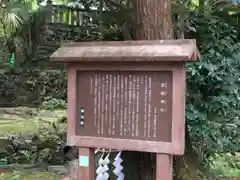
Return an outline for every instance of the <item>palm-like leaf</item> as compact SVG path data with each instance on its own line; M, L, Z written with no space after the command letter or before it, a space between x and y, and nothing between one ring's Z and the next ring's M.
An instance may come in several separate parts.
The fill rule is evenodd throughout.
M32 9L31 10L32 4L32 0L27 1L25 0L12 0L7 2L2 1L2 6L0 6L0 38L5 39L3 40L7 43L8 47L14 47L14 49L20 52L21 52L22 46L23 46L23 42L22 38L18 35L18 30L26 23L30 21Z
M13 28L14 29L19 28L23 21L17 14L10 12L6 12L5 14L4 21L3 21L9 28Z
M9 2L6 7L6 12L14 14L20 18L23 22L28 21L31 16L31 10L32 12L31 6L32 8L31 2L20 0L13 0L9 1Z

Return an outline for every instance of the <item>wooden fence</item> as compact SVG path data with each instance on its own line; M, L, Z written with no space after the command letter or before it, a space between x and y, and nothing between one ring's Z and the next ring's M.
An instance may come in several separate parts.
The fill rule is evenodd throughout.
M70 26L80 26L84 24L90 23L97 24L99 23L99 19L98 17L102 14L100 11L96 10L88 10L78 7L70 7L63 5L55 5L49 4L46 6L47 12L46 17L47 23L60 24L62 24Z

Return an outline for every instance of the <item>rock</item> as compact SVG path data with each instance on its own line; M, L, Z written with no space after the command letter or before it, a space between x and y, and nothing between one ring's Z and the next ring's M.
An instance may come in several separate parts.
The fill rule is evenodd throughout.
M23 134L19 135L21 136L16 136L14 139L13 144L16 148L17 146L17 149L22 150L31 150L32 148L33 142L35 145L35 141L34 143L33 141L36 135L33 133L25 133Z
M67 175L68 174L68 170L66 166L59 166L55 165L57 166L48 166L48 171L53 171L51 172L57 173L61 175Z
M79 165L78 161L79 163L78 159L77 159L70 161L68 165L68 175L69 173L68 177L73 180L77 179L78 171L78 163Z
M44 148L46 149L41 150L39 156L39 160L45 162L46 162L52 159L53 150L49 148Z
M71 146L65 146L63 149L64 156L69 160L71 161L72 160L76 159L78 156L78 148Z
M5 152L8 147L12 144L12 140L4 138L0 139L0 152Z
M69 177L65 177L61 180L70 180L70 178Z

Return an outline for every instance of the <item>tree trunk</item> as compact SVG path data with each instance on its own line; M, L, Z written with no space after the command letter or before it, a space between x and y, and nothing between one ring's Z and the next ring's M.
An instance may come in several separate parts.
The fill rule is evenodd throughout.
M136 0L135 7L135 18L136 26L135 24L136 34L136 39L139 40L147 40L166 39L172 39L173 37L172 19L171 12L171 5L170 1L166 0Z
M135 0L135 36L136 40L145 40L168 39L173 39L173 28L172 23L171 4L169 0ZM124 166L126 173L126 180L155 180L156 164L156 155L153 153L131 152L124 152ZM184 156L174 158L174 164L176 176L175 179L178 180L190 180L192 179L197 180L199 179L204 180L204 173L202 173L200 163L196 162L197 156L192 147L187 125L186 126L186 152Z

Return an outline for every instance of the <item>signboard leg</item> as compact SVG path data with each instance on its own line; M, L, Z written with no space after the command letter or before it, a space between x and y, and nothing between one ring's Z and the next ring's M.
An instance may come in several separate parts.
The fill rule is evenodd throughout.
M172 180L173 178L172 174L173 166L173 156L169 154L157 154L156 159L157 157L156 162L156 180Z
M94 150L90 148L87 148L79 147L79 160L78 175L78 179L76 180L94 180L95 171L94 160Z

